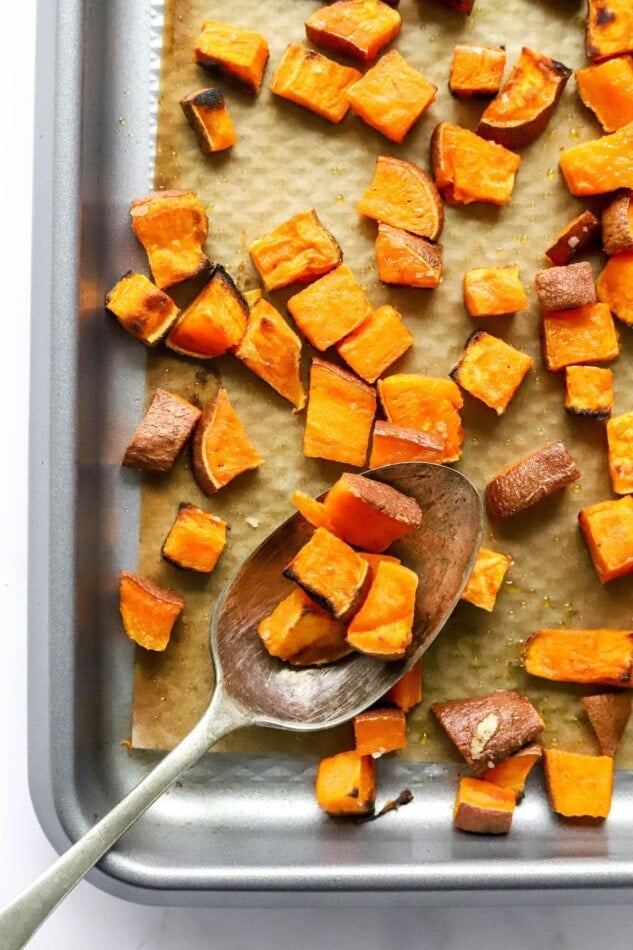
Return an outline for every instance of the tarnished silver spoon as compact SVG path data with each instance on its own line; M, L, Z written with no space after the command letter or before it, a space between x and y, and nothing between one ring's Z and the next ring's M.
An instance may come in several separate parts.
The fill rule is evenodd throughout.
M256 633L256 625L288 591L288 583L280 572L308 539L312 529L298 513L282 524L251 554L218 598L211 624L210 643L216 674L216 687L210 705L198 724L133 790L42 875L0 912L0 948L14 950L23 947L50 913L122 835L176 779L222 737L243 726L256 725L306 732L336 726L366 708L387 691L429 646L449 618L470 573L482 536L482 507L478 493L469 480L452 469L433 464L408 462L385 466L366 473L369 477L390 485L417 500L423 512L422 526L397 542L390 550L419 575L412 644L404 661L386 663L355 653L336 663L321 667L293 668L269 656Z

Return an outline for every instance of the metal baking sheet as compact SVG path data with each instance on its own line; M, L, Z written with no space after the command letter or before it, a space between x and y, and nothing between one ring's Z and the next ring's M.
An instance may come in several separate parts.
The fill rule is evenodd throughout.
M128 225L129 201L152 187L163 14L160 4L59 0L56 4L40 1L38 46L38 119L36 156L31 423L31 527L29 652L30 782L34 803L44 829L58 849L77 838L147 772L157 753L127 750L121 741L130 735L133 648L121 635L117 611L118 571L138 561L141 491L138 477L119 468L122 437L142 412L145 393L145 356L102 313L103 294L122 272L145 263ZM604 826L567 825L552 816L535 774L508 839L486 840L453 833L450 822L458 766L391 759L380 763L380 797L388 798L408 784L416 798L401 812L366 826L340 825L317 813L312 795L315 757L298 750L293 756L217 753L198 764L134 826L93 875L100 885L125 897L164 903L278 904L283 891L289 904L391 900L451 900L459 890L476 899L498 892L562 891L626 888L633 882L632 774L618 770L613 812ZM579 4L508 0L494 36L478 34L479 5L469 20L447 13L431 0L401 1L402 15L415 20L433 78L446 82L435 51L455 38L507 43L510 62L523 40L577 66L581 27ZM464 216L489 256L523 260L528 273L542 247L530 245L531 227L547 207L553 230L566 219L550 174L552 142L577 140L590 123L580 128L569 96L561 104L554 133L532 147L534 156L542 153L543 179L525 207L515 204L515 241L497 246L492 227L503 212L468 210ZM532 597L541 597L543 611L556 610L556 622L578 607L555 589L555 568L547 567L548 590L532 583L507 610L508 621ZM471 441L482 440L494 423L512 458L523 437L510 416L498 423L470 408L465 414ZM417 309L412 294L401 292L410 320L419 320L420 338L440 339L446 331L426 303ZM469 628L455 645L455 661L467 655L469 671L477 671L476 631ZM547 398L537 442L545 441L557 383L538 372ZM353 212L343 191L333 184L333 205L349 222ZM452 337L438 374L450 369L462 341ZM526 323L508 327L510 339L529 348ZM425 165L429 118L414 140ZM267 18L281 18L288 4L273 0ZM521 526L506 531L506 543L521 544ZM605 594L617 610L625 585ZM590 444L594 437L584 427L569 437ZM548 551L558 541L544 525ZM566 540L566 557L582 550ZM458 217L451 214L451 232L456 233Z

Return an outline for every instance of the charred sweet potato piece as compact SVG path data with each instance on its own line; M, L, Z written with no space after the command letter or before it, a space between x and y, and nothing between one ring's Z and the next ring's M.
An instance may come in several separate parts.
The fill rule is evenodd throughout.
M383 701L394 704L405 713L407 713L422 701L422 665L419 659L387 692L383 697Z
M415 597L418 584L418 575L403 565L384 560L377 565L364 601L349 623L347 633L347 641L357 651L388 661L402 659L411 641L415 607Z
M495 142L489 142L472 132L459 126L444 122L435 127L431 140L431 162L435 184L445 200L451 204L469 204L473 202L484 202L499 205L507 204L511 199L515 177L521 161L518 155Z
M608 420L606 428L608 448L608 465L613 491L617 494L627 494L633 492L633 411L615 416Z
M486 96L495 95L499 90L506 61L506 51L501 47L494 47L475 45L457 44L454 49L450 68L449 81L449 88L452 94L459 97Z
M608 756L594 756L553 749L544 749L544 770L547 791L552 809L565 817L583 817L606 818L609 813L612 799L614 760Z
M347 543L371 553L384 552L394 541L419 527L422 520L422 512L417 502L390 486L358 474L344 473L328 492L324 504L330 530Z
M403 748L407 746L406 727L406 720L404 712L399 709L383 708L376 708L360 714L354 717L353 724L356 750L362 755L371 755L376 756Z
M184 606L184 598L162 588L139 575L129 571L122 571L120 576L119 595L119 607L124 627L128 637L147 650L164 651L169 643L173 627Z
M169 330L179 315L178 308L168 295L154 285L144 275L131 272L124 274L105 297L105 306L117 319L123 328L135 338L148 346L155 346Z
M534 141L545 129L572 72L567 66L539 52L523 47L520 55L501 91L490 103L485 110L476 131L483 138L495 141L509 149L520 149Z
M459 387L450 379L425 377L412 374L394 374L378 381L378 394L388 422L398 425L419 430L444 441L444 450L436 461L449 462L455 461L460 457L463 433L459 411L463 403Z
M580 97L585 106L592 110L605 132L612 132L633 121L633 59L629 56L621 56L596 65L585 67L576 71L575 75Z
M172 467L199 419L201 414L199 409L178 395L162 389L157 389L145 414L126 449L121 464L127 467L155 472L166 472Z
M269 233L251 244L249 253L267 291L276 290L294 283L308 283L330 271L342 262L342 251L334 236L323 226L314 209L296 214Z
M292 43L286 49L269 83L270 90L275 94L307 109L334 123L338 123L343 119L349 108L347 89L362 76L356 69L342 65L312 50L307 49L299 43Z
M604 303L598 303L590 306L545 313L542 323L542 339L545 362L548 369L555 372L571 365L593 362L606 362L617 358L619 351L618 335L608 305Z
M242 473L257 469L264 461L250 441L238 416L230 402L226 389L220 387L215 395L205 406L195 431L193 441L193 472L199 487L204 494L211 495Z
M620 252L633 250L633 205L631 201L632 191L626 190L617 195L604 209L601 220L602 236L602 248L605 254L609 256Z
M380 279L385 283L422 288L436 288L442 279L442 246L433 243L427 239L380 222L375 245L375 251Z
M584 509L579 514L579 524L589 550L598 576L602 584L633 572L633 498L628 495L619 499L600 502Z
M521 800L529 773L537 762L542 759L542 749L538 743L531 743L483 774L481 779L502 788L511 790L515 795L517 802Z
M300 410L305 406L306 394L301 375L301 341L279 313L269 302L262 298L251 306L244 333L234 353L248 368L271 386L283 397L289 400L296 410Z
M633 11L628 0L588 0L588 10L585 28L585 42L587 58L593 62L598 62L624 53L633 52Z
M500 339L478 329L471 335L457 365L450 374L462 388L494 410L500 415L504 413L533 363L533 359Z
M226 270L220 265L216 265L210 279L195 299L182 313L166 339L166 345L179 354L202 359L207 359L219 356L238 345L245 333L249 308L243 296Z
M615 132L590 141L581 143L562 152L559 161L561 172L572 195L585 196L603 194L623 188L633 188L633 121Z
M586 210L573 219L557 234L549 248L545 251L545 255L551 264L557 266L564 266L570 263L574 256L584 251L593 244L600 231L600 222L590 211Z
M363 756L355 750L338 754L321 760L318 764L315 788L317 803L328 814L338 816L355 816L373 813L375 801L375 761L372 756Z
M165 560L177 567L202 573L210 573L215 567L225 545L227 524L223 519L188 503L182 503L176 518L162 547L161 554Z
M237 138L233 124L221 90L217 87L199 89L180 100L180 105L189 124L195 133L201 150L205 154L210 154L230 148L236 143Z
M619 319L628 326L633 326L633 250L627 250L612 255L599 275L596 284L596 288L598 299L609 306L610 311Z
M535 283L538 302L543 312L556 311L578 308L596 303L596 296L593 275L591 265L584 261L564 266L557 266L537 271L535 277Z
M380 0L338 0L318 9L308 16L305 24L307 37L310 42L329 51L347 56L363 64L371 63L381 50L399 33L401 26L401 16L395 9Z
M168 190L151 193L133 201L131 205L132 230L146 251L151 271L157 287L164 289L188 279L199 276L209 269L210 263L202 248L208 234L208 220L200 199L192 192Z
M581 476L573 458L562 442L556 442L548 445L509 465L490 481L486 488L485 498L488 515L493 522L498 522L519 512L533 505L577 480Z
M512 314L528 307L527 297L519 279L519 267L516 263L501 266L470 269L464 274L464 301L468 314L473 317L480 317Z
M518 692L501 690L486 695L433 703L430 707L443 729L475 773L480 775L500 762L534 739L544 729L544 723L536 710L527 698Z
M613 386L613 372L609 369L590 366L569 366L565 368L566 380L566 390L565 409L572 415L581 416L599 421L606 421L611 415L614 397Z
M296 666L317 665L334 662L351 652L351 648L347 643L345 626L311 599L301 588L297 588L281 601L273 611L258 624L257 631L268 653Z
M421 461L441 463L444 459L447 441L446 437L382 421L377 419L372 435L372 445L369 463L371 468L403 461Z
M510 830L516 802L515 793L510 789L496 786L490 783L476 778L461 777L453 812L453 826L464 831L482 834L506 834Z
M371 580L371 571L368 564L347 544L325 528L318 528L283 571L284 576L296 583L320 606L334 617L344 623L354 616L365 597Z
M289 299L287 306L299 329L316 349L323 351L341 340L371 317L373 309L362 288L346 264L341 264ZM341 307L341 301L345 301L345 305Z
M438 88L419 71L413 68L397 50L393 50L380 58L376 64L358 81L348 88L347 95L353 111L367 124L395 142L401 143L412 127L435 100Z
M633 686L633 630L598 629L540 629L529 638L524 646L523 661L526 672L553 681L597 684L611 686Z
M333 364L314 358L310 370L309 397L303 445L304 454L308 457L324 458L361 468L365 465L371 430L376 410L376 395L375 390L352 374Z
M358 327L336 345L337 352L353 370L363 379L372 384L386 369L409 349L413 342L414 337L404 324L398 310L387 304L378 308Z
M357 209L360 214L378 221L434 241L440 237L444 221L443 205L435 185L430 177L417 164L392 156L378 156L372 181L360 200Z
M461 599L489 612L493 610L499 590L507 572L513 563L512 557L482 547L479 551L472 571L468 581L461 595Z
M237 26L208 19L203 22L201 32L196 40L194 52L196 62L234 81L251 93L257 93L261 86L265 69L269 56L268 44L261 35Z
M620 691L603 693L582 697L581 701L598 740L602 754L614 758L621 744L623 734L631 714L632 702L631 692Z

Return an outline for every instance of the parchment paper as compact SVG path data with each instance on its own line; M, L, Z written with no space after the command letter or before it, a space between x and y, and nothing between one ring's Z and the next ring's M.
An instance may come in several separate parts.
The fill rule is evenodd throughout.
M404 758L441 761L455 756L428 710L430 702L504 687L520 689L530 696L546 720L545 742L576 751L599 751L578 699L588 689L554 684L525 675L520 663L521 643L540 626L630 626L631 578L600 586L576 524L579 509L612 496L607 469L604 425L568 417L563 407L565 377L545 371L539 340L540 319L533 286L535 269L546 265L543 252L557 231L584 206L565 189L557 166L560 150L601 133L597 123L578 101L573 76L545 133L524 151L512 202L502 209L479 204L446 209L444 281L436 291L387 288L378 281L373 247L376 225L360 217L354 208L371 177L376 156L389 153L408 158L428 169L429 137L438 120L455 121L474 129L486 101L461 102L450 97L447 82L452 48L457 41L506 45L509 71L524 44L577 68L585 64L583 41L584 3L538 0L480 0L469 18L444 10L439 2L402 0L403 30L393 45L440 88L436 102L401 146L394 145L350 114L338 127L268 92L266 84L256 99L220 81L239 139L232 152L203 157L178 105L185 94L218 81L192 62L194 42L203 18L210 17L262 32L271 46L268 80L288 42L304 40L304 19L320 3L309 0L273 0L259 5L243 0L168 0L159 108L156 187L194 189L210 212L209 256L226 266L243 290L260 285L246 249L251 242L297 212L313 207L342 245L345 259L376 306L391 301L417 338L414 347L393 369L443 377L453 368L470 333L480 325L535 357L535 365L503 417L465 394L463 457L457 465L482 491L490 477L507 464L553 440L562 439L574 454L583 476L578 484L499 526L486 525L484 544L515 558L492 615L462 602L425 658L424 703L410 718L410 740ZM202 404L222 382L266 464L256 473L243 476L209 500L199 492L184 456L169 475L143 482L139 571L185 596L187 606L165 655L137 650L131 739L135 747L169 748L179 740L205 710L214 679L208 652L209 620L217 594L242 560L292 510L290 495L296 487L315 494L327 488L343 470L338 465L302 457L303 414L293 414L290 405L231 356L203 363L178 358L161 348L148 354L147 395L161 385ZM193 577L163 562L159 551L181 501L191 501L229 520L229 540L216 571L209 577ZM531 309L514 317L472 321L463 308L462 277L468 267L519 262ZM224 741L219 749L261 753L330 753L351 745L348 727L332 732L301 736L264 730L246 730ZM633 409L630 332L620 326L622 351L615 365L617 413ZM633 764L633 733L630 729L617 763L628 768ZM283 311L288 292L270 298ZM190 287L175 295L181 303L194 293Z

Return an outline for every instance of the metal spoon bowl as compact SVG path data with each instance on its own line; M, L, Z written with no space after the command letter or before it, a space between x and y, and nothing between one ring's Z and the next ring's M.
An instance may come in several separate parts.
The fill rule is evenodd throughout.
M144 811L191 765L223 736L240 727L254 724L304 732L338 725L373 703L393 685L431 644L448 619L468 578L482 538L482 504L473 483L454 470L434 464L409 462L386 466L364 473L371 478L381 481L416 499L423 512L422 526L395 543L390 550L419 575L412 642L405 660L390 664L355 653L336 663L320 667L294 668L268 655L256 633L256 626L292 587L280 572L309 538L312 529L298 513L282 524L250 555L219 597L211 622L210 643L216 674L216 689L206 712L195 727L132 791L32 884L0 912L0 946L5 950L22 948L49 914Z

